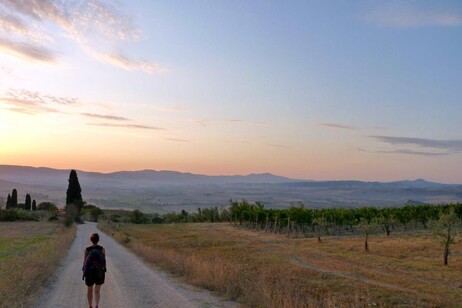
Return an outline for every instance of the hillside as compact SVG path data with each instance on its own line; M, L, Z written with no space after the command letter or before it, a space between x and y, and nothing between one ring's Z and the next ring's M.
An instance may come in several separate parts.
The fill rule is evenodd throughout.
M462 185L452 185L429 182L422 179L391 182L331 181L302 181L274 175L268 173L230 176L212 176L172 171L141 170L106 173L77 171L83 191L84 198L88 202L109 208L137 208L147 211L195 210L199 207L226 206L230 199L246 199L250 201L261 201L268 207L281 208L302 203L306 206L319 208L332 207L353 207L369 205L384 206L395 206L410 203L437 203L462 202ZM20 200L29 192L38 202L45 201L52 201L62 205L65 199L69 170L0 165L0 197L5 197L13 188L17 188Z
M220 184L243 183L272 183L291 182L296 180L285 177L273 175L269 173L258 174L225 176L209 176L205 175L162 170L162 171L151 170L129 171L124 171L109 173L89 172L77 170L80 180L90 185L113 187L119 186L124 187L151 187L155 185L198 184ZM40 167L41 168L22 166L0 165L0 179L18 183L35 185L66 186L66 181L70 170L64 170Z

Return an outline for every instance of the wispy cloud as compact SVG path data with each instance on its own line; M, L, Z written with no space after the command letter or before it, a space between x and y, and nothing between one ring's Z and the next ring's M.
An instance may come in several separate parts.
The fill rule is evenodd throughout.
M57 53L51 50L59 49L58 42L62 42L63 37L69 39L80 46L83 51L98 61L128 70L139 70L149 73L159 73L167 70L156 63L146 60L140 60L123 54L120 50L122 46L134 42L140 38L140 32L134 25L132 16L124 12L121 5L114 1L90 0L72 1L50 0L19 1L13 0L1 0L0 5L0 32L2 36L0 40L0 50L14 56L34 61L50 63L57 62ZM54 25L60 31L51 31L49 25Z
M265 145L270 147L283 148L290 148L292 147L285 145L281 144L277 144L267 143Z
M266 123L258 121L241 120L239 119L226 119L220 122L235 124L248 124L261 126L259 125L265 125Z
M0 98L0 101L10 106L8 109L15 112L21 112L19 113L34 115L38 113L55 113L59 112L58 110L53 108L47 107L43 104L39 102L15 98L2 97L4 98Z
M180 142L190 142L190 140L183 139L171 138L170 138L165 139L169 141Z
M50 63L54 63L56 60L56 54L52 51L40 45L28 42L20 42L14 41L4 38L0 38L0 51L21 58L38 62Z
M323 126L324 127L337 129L352 130L357 130L357 127L346 125L334 123L320 123L319 126Z
M206 126L220 124L227 124L246 125L250 125L263 126L267 124L265 122L257 121L246 120L234 119L214 120L191 119L190 119L189 122L200 126Z
M8 110L19 113L29 115L34 115L37 113L30 110L21 108L10 107L12 108L7 108Z
M0 11L0 30L1 28L4 32L11 31L17 33L19 33L25 35L29 32L28 27L26 26L22 20L11 14L5 13L7 12Z
M102 62L127 70L139 70L143 71L147 73L162 73L167 71L167 69L153 62L144 60L137 60L130 58L125 55L121 54L108 54L100 53L93 51L89 53L96 59Z
M376 151L382 153L392 153L416 155L435 156L447 155L462 152L462 140L445 140L431 139L408 137L382 136L369 136L375 140L397 147L396 149Z
M42 93L19 89L9 89L4 93L0 95L0 103L7 106L9 110L26 114L49 113L54 113L61 112L58 107L61 106L78 104L77 99L47 95Z
M157 130L165 130L164 128L149 126L145 125L133 124L124 124L104 123L89 123L86 125L105 127L110 127L123 128L138 129Z
M388 1L383 5L381 5L363 15L362 18L366 21L379 26L388 26L402 28L412 28L429 26L452 27L462 25L462 11L452 11L433 9L428 9L417 7L420 3L416 1L414 7L411 2L395 1Z
M389 128L382 126L371 126L366 128L368 128L368 129L373 130L377 130L381 131L386 130Z
M376 153L389 154L403 154L410 155L429 156L444 156L450 154L446 152L431 152L421 151L407 150L401 149L403 150L396 150L384 151L386 150L375 151Z
M111 115L107 115L88 113L81 113L81 115L86 117L93 118L109 120L120 121L129 121L130 119L123 117Z

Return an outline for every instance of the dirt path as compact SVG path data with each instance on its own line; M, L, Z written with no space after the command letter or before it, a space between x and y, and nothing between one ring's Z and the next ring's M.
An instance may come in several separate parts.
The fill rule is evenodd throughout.
M107 250L107 264L106 283L102 286L100 307L108 307L112 308L121 307L127 308L132 307L142 308L146 307L238 307L236 303L225 301L214 296L208 292L196 289L191 286L174 281L165 274L150 267L122 246L96 228L96 224L88 223L78 226L76 239L71 247L68 255L59 267L51 285L33 307L45 308L54 307L88 307L86 297L86 288L82 279L83 250L89 245L88 235L94 232L98 232L101 238L100 243Z

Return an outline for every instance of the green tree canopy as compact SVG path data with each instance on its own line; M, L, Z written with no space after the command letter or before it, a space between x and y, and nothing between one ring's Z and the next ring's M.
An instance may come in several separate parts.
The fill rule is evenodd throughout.
M58 210L57 205L51 202L40 202L42 203L38 204L38 210L44 211L57 212Z

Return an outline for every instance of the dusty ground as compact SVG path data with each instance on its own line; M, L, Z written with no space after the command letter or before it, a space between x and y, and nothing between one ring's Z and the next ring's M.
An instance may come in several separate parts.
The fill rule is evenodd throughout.
M89 246L88 235L94 232L99 232L101 237L100 244L107 250L107 266L106 281L102 288L100 307L109 307L113 308L120 307L135 307L139 308L146 307L236 307L235 303L222 300L205 291L195 289L191 286L174 281L165 274L150 267L112 239L97 229L95 224L88 223L78 227L77 235L68 255L59 267L51 285L33 307L45 308L54 307L88 307L86 297L86 287L83 282L81 269L83 261L83 254L85 247Z

